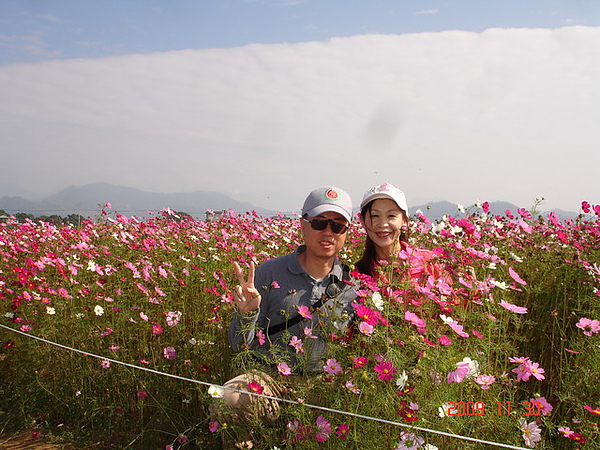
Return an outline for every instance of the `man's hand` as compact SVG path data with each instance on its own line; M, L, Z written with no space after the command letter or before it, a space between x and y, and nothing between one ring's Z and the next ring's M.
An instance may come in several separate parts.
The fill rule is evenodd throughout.
M250 262L250 267L247 280L245 279L243 270L237 262L233 262L237 279L239 283L234 289L234 299L237 309L241 313L246 313L256 311L259 307L261 300L261 296L256 288L254 284L255 266L253 262Z

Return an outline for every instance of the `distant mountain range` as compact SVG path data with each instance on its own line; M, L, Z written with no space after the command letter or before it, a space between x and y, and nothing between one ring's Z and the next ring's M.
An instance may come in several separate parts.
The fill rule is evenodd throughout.
M147 217L150 210L154 212L167 208L179 212L185 212L196 218L204 219L206 210L218 211L231 209L237 212L255 211L263 215L272 215L277 213L245 202L239 202L223 194L212 192L199 191L187 193L158 193L146 192L133 188L113 185L106 183L94 183L82 186L71 186L41 200L31 200L18 196L6 196L0 197L0 209L10 214L21 212L37 216L46 215L53 215L66 216L70 214L79 214L85 217L98 215L107 202L111 203L111 211L116 211L127 216L135 215L139 217Z
M271 216L278 213L247 202L239 202L221 193L201 191L186 193L173 193L169 194L146 192L133 188L113 185L106 183L94 183L82 186L72 186L39 200L31 200L25 197L33 198L33 194L19 190L13 186L0 184L0 208L9 214L24 213L40 216L58 215L65 217L71 214L79 214L85 217L93 217L99 214L107 201L111 202L112 210L128 216L147 217L150 210L154 212L167 208L179 212L184 212L198 219L204 219L206 210L218 211L231 209L239 213L254 211L262 215ZM412 215L419 210L432 221L440 219L445 215L459 216L458 205L446 201L439 201L410 207L408 212ZM501 215L507 210L516 213L518 207L510 202L490 202L490 213ZM561 220L576 217L577 213L559 210L553 210ZM541 213L545 216L549 211Z

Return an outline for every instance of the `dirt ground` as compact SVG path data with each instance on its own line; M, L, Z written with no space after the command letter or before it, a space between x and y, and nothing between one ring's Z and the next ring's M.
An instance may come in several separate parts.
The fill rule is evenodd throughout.
M71 444L59 443L53 442L49 439L44 437L33 438L31 432L23 431L16 434L5 434L0 436L0 450L75 450L76 447Z

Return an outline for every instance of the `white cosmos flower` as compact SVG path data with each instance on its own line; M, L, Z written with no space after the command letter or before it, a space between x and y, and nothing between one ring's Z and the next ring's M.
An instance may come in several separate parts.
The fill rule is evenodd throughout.
M450 229L451 234L454 235L460 234L462 232L462 228L458 226L451 226Z
M96 305L94 309L94 313L98 316L100 316L104 314L104 310L102 306L98 305Z
M405 371L403 371L396 381L397 388L398 387L401 391L406 385L407 380L408 382L408 376Z
M479 376L480 372L479 371L479 366L478 362L467 357L465 357L462 362L468 364L469 370L468 376L471 377L475 377Z
M378 292L374 292L371 299L375 307L380 311L382 311L384 306L384 302L382 297L380 293Z
M210 387L209 385L208 391L209 395L214 398L222 398L224 395L224 388L220 386L215 385L211 385Z
M511 252L510 255L515 261L519 262L523 262L523 258L522 258Z
M445 323L443 324L447 324L447 325L454 322L454 320L452 317L443 315L444 314L440 314L440 319Z
M46 310L47 314L52 315L56 314L55 308L51 307L48 307L47 305Z
M508 285L504 282L500 282L495 280L490 280L490 283L494 285L494 286L504 290L508 289Z
M447 417L448 415L449 410L453 407L452 406L450 403L445 403L440 407L438 407L438 413L439 417Z

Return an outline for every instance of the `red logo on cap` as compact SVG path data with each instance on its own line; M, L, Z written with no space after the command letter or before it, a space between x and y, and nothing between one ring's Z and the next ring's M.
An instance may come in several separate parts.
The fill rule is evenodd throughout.
M335 190L331 189L330 189L326 191L325 196L327 198L331 200L338 200L339 196L339 195Z

